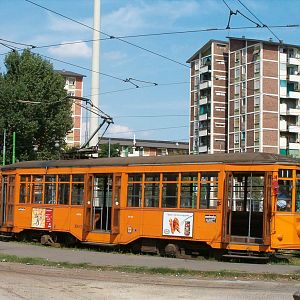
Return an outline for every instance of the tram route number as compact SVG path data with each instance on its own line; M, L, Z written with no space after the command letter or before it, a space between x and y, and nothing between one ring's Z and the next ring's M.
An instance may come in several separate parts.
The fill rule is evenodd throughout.
M216 215L205 215L205 222L208 223L216 223Z

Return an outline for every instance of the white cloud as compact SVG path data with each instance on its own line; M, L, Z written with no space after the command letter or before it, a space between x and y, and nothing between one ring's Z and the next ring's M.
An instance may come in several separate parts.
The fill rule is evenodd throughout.
M102 27L103 31L118 35L130 33L151 28L167 28L173 25L173 24L177 19L196 14L200 12L200 5L196 0L188 1L181 1L177 0L175 1L159 1L153 2L143 1L133 4L131 3L103 16L102 21Z
M84 31L92 31L89 28L82 25L58 16L57 16L50 13L48 15L49 25L48 25L50 30L52 31L59 32L63 32L71 34L76 33L81 33ZM79 22L87 25L91 27L93 26L93 19L91 18L87 18L82 20L76 20Z
M63 45L51 48L49 48L48 52L53 55L63 58L87 58L91 57L92 51L90 47L85 43L79 43L77 44L73 44Z
M114 137L129 138L133 138L133 130L126 126L122 125L120 125L112 124L110 128L109 128L107 133L106 136Z

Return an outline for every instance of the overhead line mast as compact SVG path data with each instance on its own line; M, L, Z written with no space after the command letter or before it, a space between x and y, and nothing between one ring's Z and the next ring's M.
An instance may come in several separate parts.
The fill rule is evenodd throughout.
M94 106L100 108L100 26L101 4L101 0L94 0L93 32L92 55L92 70L96 71L91 73L91 99ZM89 124L89 137L93 138L91 138L89 142L89 146L94 146L98 145L98 134L95 134L93 137L92 136L98 126L99 120L98 118L91 118Z

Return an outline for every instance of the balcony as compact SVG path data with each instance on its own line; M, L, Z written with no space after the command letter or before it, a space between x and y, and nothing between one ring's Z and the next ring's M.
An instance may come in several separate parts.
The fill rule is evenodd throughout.
M211 69L209 65L206 65L202 66L199 70L199 74L201 74L206 73L211 71Z
M212 87L211 86L211 80L210 80L200 83L199 88L200 90L208 88ZM300 93L299 94L300 96Z
M287 115L287 104L283 103L281 104L280 105L280 115Z
M283 120L280 120L280 131L286 132L287 130L287 122Z
M300 108L291 108L287 110L287 115L300 116Z
M199 121L203 121L207 120L208 116L207 117L207 113L199 115Z
M292 75L288 75L288 80L292 82L300 82L300 75L298 74L294 74Z
M282 149L286 149L287 145L287 138L285 137L280 137L280 148Z
M288 146L289 150L300 150L300 143L295 143L297 142L293 143L289 143L289 148Z
M198 151L200 153L206 153L208 150L207 145L203 145L205 146L199 146Z
M291 98L295 98L299 99L300 97L300 92L298 91L289 91L288 93L288 97Z
M293 57L289 57L288 60L288 64L293 65L300 65L300 60L297 58Z
M291 133L298 133L299 135L300 131L300 126L298 125L289 125L288 127L288 131Z
M208 100L208 98L206 97L202 97L204 98L200 98L199 103L200 106L203 105L207 104Z
M207 136L208 132L207 129L203 129L205 130L199 130L199 137L206 136Z

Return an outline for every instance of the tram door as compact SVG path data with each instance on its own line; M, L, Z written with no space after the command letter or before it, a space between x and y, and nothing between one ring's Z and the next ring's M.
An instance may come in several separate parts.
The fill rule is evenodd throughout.
M14 195L15 177L13 176L4 176L2 177L1 190L1 200L0 205L1 209L0 214L0 226L13 226L13 221L14 199Z
M229 243L229 242L250 243L262 244L269 234L269 230L268 207L271 202L271 192L270 194L271 184L268 183L271 179L271 175L267 172L229 172L226 174L225 197L226 204L224 210L223 235L223 241Z
M111 226L112 204L113 174L95 174L93 177L93 182L92 189L93 187L92 196L91 219L91 226L92 230L111 231Z

